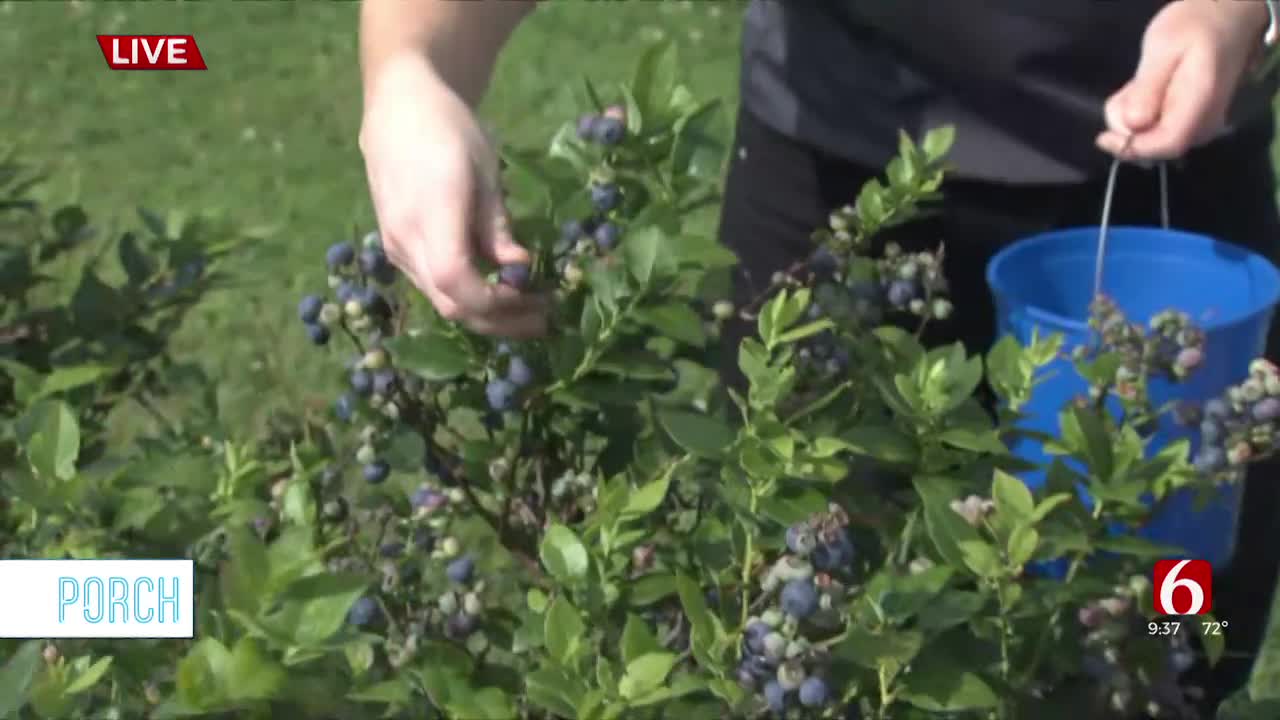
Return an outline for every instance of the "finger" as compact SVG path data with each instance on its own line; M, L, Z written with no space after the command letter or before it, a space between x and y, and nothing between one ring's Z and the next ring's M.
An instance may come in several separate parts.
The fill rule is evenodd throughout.
M1132 150L1136 156L1152 159L1169 159L1179 157L1186 153L1211 123L1213 114L1220 113L1216 89L1216 80L1211 61L1206 59L1196 62L1184 62L1180 64L1161 109L1158 123L1148 130L1136 133L1133 139Z
M1123 89L1118 109L1119 119L1124 127L1135 133L1151 128L1158 121L1170 84L1179 65L1181 54L1175 51L1162 49L1159 44L1148 44L1144 48L1134 77Z
M513 237L509 215L501 199L499 192L493 189L485 189L477 202L477 248L482 255L497 265L516 264L531 264L531 259L529 252L517 243Z

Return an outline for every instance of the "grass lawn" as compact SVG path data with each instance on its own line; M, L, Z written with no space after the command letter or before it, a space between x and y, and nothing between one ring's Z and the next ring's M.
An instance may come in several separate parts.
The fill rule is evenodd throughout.
M341 233L372 226L372 214L356 142L360 105L356 51L357 3L69 3L0 3L0 65L6 69L0 88L0 137L20 145L24 158L48 165L53 180L42 191L53 202L79 201L100 221L135 222L134 207L140 204L159 210L228 209L247 224L276 226L271 245L244 262L267 276L246 276L246 290L214 302L188 329L187 343L226 381L225 416L235 424L262 420L273 402L327 402L335 382L306 344L295 318L295 300L307 287L323 287L322 250ZM574 2L548 4L523 25L504 55L483 112L504 136L521 143L544 143L561 120L576 114L583 75L601 84L622 79L642 38L672 36L680 45L699 95L735 96L740 4L684 2L600 4ZM109 72L93 36L99 33L181 33L194 35L210 69L206 73Z

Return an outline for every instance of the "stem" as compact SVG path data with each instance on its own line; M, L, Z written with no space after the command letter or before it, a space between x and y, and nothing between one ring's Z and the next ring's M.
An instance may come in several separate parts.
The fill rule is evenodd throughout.
M880 720L886 720L890 717L888 713L893 701L893 697L890 687L890 683L885 665L880 665L877 672L878 676L879 694L879 705L877 716Z
M754 561L754 533L747 528L743 528L747 530L746 535L743 562L740 581L741 585L741 615L740 626L745 627L748 618L751 572ZM749 511L753 517L757 514L759 496L754 484L750 484L750 492Z

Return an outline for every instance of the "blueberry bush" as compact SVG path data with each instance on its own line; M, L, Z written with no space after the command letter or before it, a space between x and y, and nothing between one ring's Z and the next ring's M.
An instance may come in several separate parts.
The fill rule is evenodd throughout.
M1204 334L1175 311L1136 325L1104 297L1093 305L1094 342L1076 349L1045 336L1024 347L1007 337L983 356L922 344L924 327L952 315L941 252L908 252L880 238L937 200L952 135L946 127L902 141L897 158L814 235L815 253L780 273L756 299L738 306L722 298L725 273L737 262L694 218L713 202L727 149L718 104L697 101L679 80L674 52L662 45L645 52L630 82L606 94L587 84L588 113L565 123L544 151L503 150L512 226L533 255L532 265L488 268L492 281L554 297L552 333L520 344L477 336L436 316L391 267L374 233L342 240L323 251L330 282L298 301L299 334L330 359L343 387L327 412L305 416L292 436L250 445L174 434L103 467L98 404L141 391L156 356L104 351L112 372L73 371L52 343L36 361L5 360L13 390L2 401L15 422L2 513L6 557L187 556L198 562L197 637L189 641L15 643L0 673L0 717L579 719L711 717L861 718L1200 717L1186 671L1221 655L1220 639L1150 634L1150 559L1180 554L1133 535L1173 492L1238 481L1243 466L1274 451L1280 372L1261 360L1242 384L1203 408L1153 406L1147 383L1187 379L1204 360ZM1035 468L1007 450L1046 365L1069 356L1091 390L1062 410L1046 485L1033 493L1016 475ZM1188 440L1145 451L1156 422L1165 415L1200 425L1206 441L1193 458ZM1231 717L1274 717L1275 688L1256 682ZM716 368L728 351L746 382L726 387ZM720 346L735 326L751 331L737 347Z

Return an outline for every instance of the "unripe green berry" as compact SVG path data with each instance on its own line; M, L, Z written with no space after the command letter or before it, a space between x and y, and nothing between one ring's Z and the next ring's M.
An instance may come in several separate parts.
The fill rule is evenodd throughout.
M475 593L467 593L463 598L463 611L467 614L473 616L478 616L482 613L483 609L480 599Z
M591 252L594 246L591 240L587 238L582 238L575 244L574 251L578 254L587 254Z
M386 351L380 348L374 348L365 353L361 363L365 369L375 370L383 368L388 364L388 357Z
M365 425L361 430L360 437L362 441L367 444L372 444L379 436L379 430L375 425L369 424L371 425Z
M920 298L916 298L911 300L908 307L911 313L915 315L920 316L924 314L926 308L926 304L924 300Z
M365 444L366 445L361 445L357 452L356 457L357 462L362 465L366 465L375 462L377 458L376 451L372 446Z
M375 393L368 398L368 403L372 408L377 409L382 407L386 401L385 397L379 394Z
M784 657L787 645L787 640L783 635L777 632L771 632L764 637L763 644L764 654L770 659L776 662L780 660Z
M450 503L459 504L466 500L466 493L460 488L455 487L447 489L446 496L450 502Z
M777 628L782 624L783 618L781 611L775 608L770 608L762 613L760 617L761 622L773 628Z
M1264 383L1252 377L1241 385L1241 393L1243 401L1251 403L1261 399L1264 393Z
M364 316L364 309L362 304L357 300L352 299L347 301L343 307L343 312L350 318L360 318Z
M713 306L712 311L715 318L722 321L730 319L733 315L735 310L734 305L730 302L726 300L722 300L716 302Z
M458 609L458 600L456 594L452 591L447 591L438 597L437 605L441 612L447 615L453 614Z
M944 298L939 298L934 300L932 308L932 313L933 317L939 320L945 320L950 317L953 311L953 307L951 303Z
M461 552L460 542L456 538L449 536L442 540L439 548L442 556L447 559L455 557Z
M510 463L503 457L497 457L489 463L488 470L490 479L496 483L501 481L506 477L510 470Z
M400 417L400 408L397 403L388 401L381 409L383 415L392 420L398 420Z
M322 305L318 318L319 322L323 325L330 327L335 325L341 320L342 312L338 305L330 302Z
M563 275L564 279L570 287L577 287L579 283L583 280L584 274L583 270L578 266L571 263L564 268Z
M364 332L373 327L373 323L369 317L362 315L351 320L350 325L351 329L356 332Z

